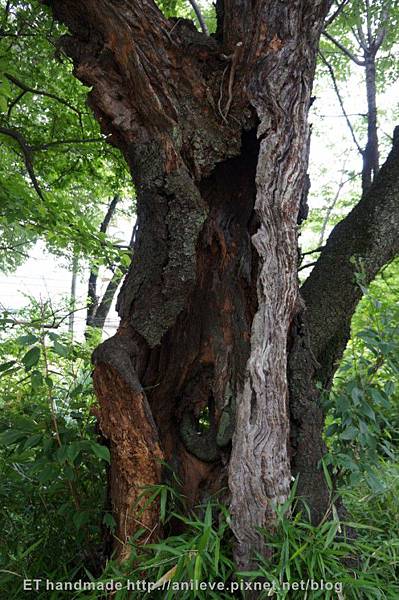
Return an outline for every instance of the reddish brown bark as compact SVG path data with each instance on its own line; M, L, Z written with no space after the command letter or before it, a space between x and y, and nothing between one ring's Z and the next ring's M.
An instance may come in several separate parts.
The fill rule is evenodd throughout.
M147 486L160 481L163 454L159 444L158 433L144 391L136 377L130 361L130 341L125 340L121 330L121 340L113 340L96 351L94 359L98 364L94 376L94 384L100 407L98 418L102 433L109 443L111 457L110 484L113 511L116 519L116 528L115 547L118 557L122 560L129 557L130 551L127 542L132 532L141 528L145 529L144 539L147 543L160 534L157 505L153 504L146 508L146 498L142 496L142 490Z

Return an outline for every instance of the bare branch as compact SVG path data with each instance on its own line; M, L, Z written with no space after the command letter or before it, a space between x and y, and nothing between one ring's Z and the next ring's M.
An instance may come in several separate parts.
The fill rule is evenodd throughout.
M341 172L341 177L335 194L331 203L327 208L326 213L324 217L319 239L319 246L323 246L326 231L331 214L335 207L339 199L341 193L344 186L348 180L344 181L344 175L347 159L345 159Z
M21 91L16 97L9 105L7 113L7 117L10 118L13 108L15 107L24 96L27 92L25 91Z
M361 59L354 54L348 49L325 30L324 29L323 34L323 35L333 43L348 57L359 66L365 66L365 61Z
M320 55L330 74L332 80L333 86L337 96L343 115L344 116L350 131L353 140L360 154L363 156L364 152L359 143L356 137L352 124L346 111L341 94L339 90L337 82L334 71L331 65L320 51Z
M338 6L334 13L326 20L325 27L326 28L331 25L334 20L339 16L347 4L348 4L349 0L343 0Z
M3 304L0 303L1 308L6 316L0 320L6 320L10 322L12 327L22 325L20 326L39 327L45 329L56 329L60 327L70 316L70 315L75 313L86 309L86 306L80 307L70 311L61 317L57 319L57 314L61 310L55 311L52 310L52 316L51 314L52 321L47 323L43 322L42 318L36 319L30 320L32 321L16 319Z
M302 257L313 254L320 252L324 249L324 246L320 246L312 250L304 252L301 252L301 257Z
M25 242L24 242L14 245L4 244L0 244L0 251L7 252L14 252L19 254L26 258L28 258L28 254L18 249L18 247L26 245L25 244Z
M38 144L31 146L30 150L33 152L41 151L49 149L53 147L61 145L78 144L105 142L107 140L103 137L101 138L75 139L57 140L42 144Z
M2 127L0 127L0 133L9 137L17 141L22 151L24 158L25 165L34 188L42 201L44 201L44 197L37 179L34 171L32 159L31 154L31 150L27 142L23 136L17 131L13 129Z
M298 272L299 272L307 268L309 268L316 265L317 263L317 261L315 261L302 265L298 268Z
M358 33L354 27L349 28L351 29L352 34L354 37L356 41L359 45L360 46L362 45L359 37Z
M362 48L366 53L369 49L369 45L360 22L356 22L356 28L358 36L358 40Z
M189 0L190 3L198 19L200 26L202 30L205 35L209 35L209 31L204 18L202 14L201 10L196 0Z
M81 116L81 112L75 107L67 101L52 93L42 90L35 89L21 81L9 73L4 73L7 79L26 93L30 93L42 96L47 97L56 101L68 108L77 114Z

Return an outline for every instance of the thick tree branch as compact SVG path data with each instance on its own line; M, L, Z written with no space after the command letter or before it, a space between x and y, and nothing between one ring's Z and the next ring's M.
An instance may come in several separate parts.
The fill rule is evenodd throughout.
M364 52L366 52L369 50L369 46L368 42L364 33L360 22L356 22L356 28L360 45Z
M337 8L330 17L326 20L325 27L326 28L332 24L338 17L342 12L344 8L348 5L349 1L350 0L341 0L343 1L339 3Z
M86 323L89 326L93 325L98 307L99 303L99 299L97 295L97 291L98 267L92 267L89 274L88 291L88 305ZM106 213L100 227L100 233L106 233L111 220L115 212L118 203L121 198L116 194L109 205Z
M395 128L393 149L386 162L379 172L371 187L345 219L335 227L313 271L302 287L302 295L306 305L306 320L308 325L312 352L320 366L320 379L323 385L328 385L334 372L334 365L344 349L349 336L351 317L362 294L354 276L360 271L368 282L372 280L380 269L399 252L399 128Z
M387 31L387 21L389 16L389 12L386 6L382 8L381 14L381 18L380 25L378 29L374 40L372 46L375 53L377 53L379 49L384 41Z
M367 32L367 36L369 44L370 48L373 40L372 23L372 18L370 8L370 4L369 0L365 0L366 14Z
M314 524L321 521L330 502L330 496L320 464L326 450L322 437L324 417L320 402L320 393L315 384L319 382L326 390L330 386L339 360L349 338L351 319L362 293L356 281L356 273L361 271L366 282L373 279L381 267L393 258L399 251L399 129L395 129L393 148L388 159L376 177L372 185L349 215L334 228L312 272L303 285L301 291L306 308L300 312L293 324L292 346L290 350L288 366L290 397L291 429L291 468L294 476L299 475L297 493L307 501Z
M25 95L28 92L24 91L21 91L15 98L15 99L10 102L7 113L7 117L10 118L11 114L13 109Z
M122 264L121 263L115 271L110 281L109 282L101 300L99 303L93 319L93 326L103 329L108 314L114 297L119 286L123 278L128 271L128 267ZM131 237L129 243L126 247L129 251L131 257L132 257L137 227L136 229L136 222L133 227Z
M109 281L105 291L100 301L93 317L92 317L90 325L96 328L103 329L115 295L118 288L123 278L127 271L127 267L119 267L114 273Z

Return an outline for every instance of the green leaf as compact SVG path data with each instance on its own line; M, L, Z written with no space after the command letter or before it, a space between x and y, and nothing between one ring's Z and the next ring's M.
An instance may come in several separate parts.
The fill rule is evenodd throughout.
M120 260L121 264L123 267L128 268L130 265L131 261L131 257L125 253L120 256Z
M30 346L34 344L38 341L38 338L32 334L28 334L23 336L19 336L15 341L20 345L25 346Z
M166 487L163 487L161 491L160 498L160 518L161 522L165 522L166 516L166 508L168 491Z
M202 565L202 558L200 554L198 553L195 560L194 571L194 580L198 582L201 581Z
M353 426L349 426L340 434L340 438L344 440L354 440L357 436L359 432L357 428Z
M327 485L330 492L332 492L333 488L333 485L331 477L328 469L326 463L325 465L325 461L322 459L321 461L324 474Z
M79 529L90 520L90 515L88 512L80 511L82 512L78 512L74 513L73 518L73 522L76 528Z
M362 412L371 419L375 421L376 419L375 414L372 408L366 403L365 402L362 406Z
M10 360L12 361L8 361L0 365L0 373L4 372L11 368L12 366L16 364L16 361L14 360Z
M69 353L69 351L68 347L62 344L56 340L54 343L53 347L50 349L52 350L57 354L62 357L67 357Z
M49 463L43 467L37 472L37 476L38 480L42 483L46 483L51 481L55 481L58 478L59 474L59 468L53 464Z
M351 392L351 396L355 405L360 405L358 404L362 401L363 395L363 391L357 387L354 387Z
M217 575L219 571L220 547L220 537L218 536L215 541L214 554L214 569L216 573Z
M65 478L70 481L74 481L76 477L75 476L75 472L73 469L69 464L65 464L63 468Z
M66 461L67 457L67 449L65 445L61 445L57 450L55 454L58 462L63 463Z
M53 380L50 376L46 376L45 379L46 384L49 389L52 389L54 386Z
M26 437L26 433L25 432L13 430L9 429L0 433L0 444L1 446L5 446L13 444L18 441L19 441L25 437Z
M0 112L4 112L3 113L7 112L8 107L7 98L3 95L0 92Z
M332 521L328 532L324 546L324 549L331 545L336 536L338 529L340 525L339 521Z
M110 532L114 532L116 528L116 522L112 514L108 513L106 513L103 518L103 523L112 531Z
M24 445L24 450L26 450L34 447L39 445L42 439L42 434L34 434L27 439Z
M206 510L204 521L204 523L207 528L211 528L212 524L212 507L210 503L208 503Z
M92 442L90 446L93 452L97 457L110 463L110 454L109 449L105 446Z
M30 369L39 362L41 354L41 350L39 346L35 346L29 350L24 356L22 359L22 363L24 364L26 370Z
M43 384L43 377L41 373L36 370L31 373L31 382L32 388L34 391L41 387Z
M73 464L75 460L80 453L82 448L80 444L77 442L71 442L66 448L66 456L68 460Z
M369 392L374 403L379 404L389 409L391 407L391 403L382 395L380 391L374 388L369 388Z

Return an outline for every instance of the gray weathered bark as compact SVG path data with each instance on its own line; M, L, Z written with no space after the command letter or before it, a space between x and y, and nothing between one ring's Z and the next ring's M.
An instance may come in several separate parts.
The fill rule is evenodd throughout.
M276 506L287 499L290 487L288 386L286 369L288 332L297 307L298 295L297 266L297 220L307 165L307 142L309 135L307 120L319 37L325 16L326 4L321 2L306 3L288 3L282 11L281 5L271 3L262 10L262 21L269 31L269 42L271 50L259 66L249 86L249 92L256 107L260 122L258 135L262 140L260 148L257 173L257 197L255 208L259 218L260 227L252 239L260 258L257 286L258 298L258 310L253 321L251 335L251 348L244 385L238 393L236 426L229 469L229 486L232 496L231 507L234 532L239 542L236 556L239 566L247 567L253 550L265 551L263 540L257 529L265 523L273 523Z

